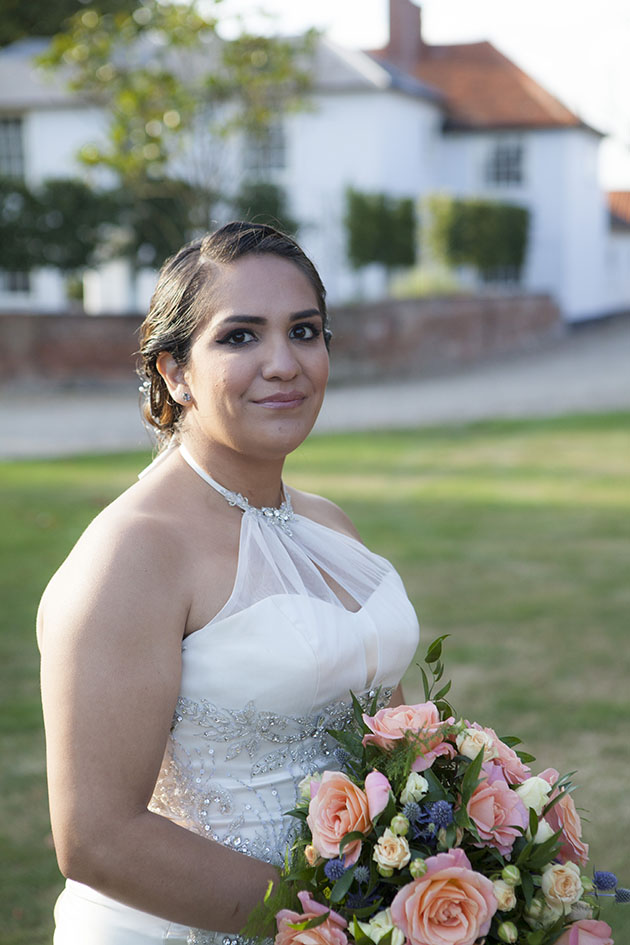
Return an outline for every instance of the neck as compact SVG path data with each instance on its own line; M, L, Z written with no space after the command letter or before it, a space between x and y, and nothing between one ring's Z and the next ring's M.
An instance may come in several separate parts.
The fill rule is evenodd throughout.
M283 499L282 488L282 473L285 457L269 458L253 457L236 452L223 446L205 441L201 442L192 437L185 437L181 439L183 444L198 464L218 483L233 492L240 493L247 498L251 505L257 507L279 507Z

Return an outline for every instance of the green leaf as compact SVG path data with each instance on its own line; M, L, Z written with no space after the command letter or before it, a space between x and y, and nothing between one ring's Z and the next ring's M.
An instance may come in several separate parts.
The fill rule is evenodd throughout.
M342 853L346 846L356 840L365 840L365 836L362 832L358 831L352 831L344 836L339 845L339 857Z
M361 704L353 692L351 692L354 718L361 732L369 731L363 719L364 710Z
M516 754L519 758L524 764L530 764L536 760L535 756L527 752L523 751L516 751Z
M452 681L450 681L438 691L433 698L433 701L436 702L444 697L450 690L452 685Z
M506 745L513 748L517 745L522 743L522 739L516 736L500 736L500 740Z
M374 945L373 941L360 927L357 920L357 913L354 913L352 919L352 936L356 945L364 945L364 943L371 943Z
M529 906L533 898L535 889L531 876L528 872L524 871L521 874L521 885L526 905Z
M424 778L428 781L430 789L429 794L432 800L448 799L448 794L446 789L439 780L430 767L421 773Z
M539 818L534 809L530 808L529 811L529 830L532 838L535 837L538 830L539 824Z
M424 663L430 664L438 661L442 652L442 641L446 639L451 634L444 634L433 641L430 645L424 658Z
M335 882L331 890L330 901L334 903L338 903L341 902L347 893L354 879L354 866L347 869L343 876Z
M307 821L306 820L308 813L305 809L301 808L296 808L286 812L285 811L284 816L289 816L294 817L303 821Z
M479 782L480 778L481 767L483 762L484 753L480 751L474 760L470 762L462 781L461 790L462 797L461 804L465 808Z
M431 687L429 684L427 676L423 668L420 667L421 676L422 676L423 685L425 700L429 702L431 691Z
M297 931L303 931L312 929L324 923L330 914L330 909L326 913L309 920L304 920L303 922L287 923L291 928Z

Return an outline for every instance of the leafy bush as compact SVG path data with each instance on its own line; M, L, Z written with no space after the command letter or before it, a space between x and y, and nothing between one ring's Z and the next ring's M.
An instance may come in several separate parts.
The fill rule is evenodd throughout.
M430 221L428 228L428 241L435 256L454 265L473 265L482 275L490 275L494 270L511 269L518 273L522 268L526 254L529 223L529 211L523 207L478 199L455 199L437 194L426 202Z
M413 265L416 260L416 221L413 201L408 198L395 198L382 193L368 194L349 188L346 193L346 212L344 221L347 234L347 252L350 263L357 269L372 263L380 263L388 269Z

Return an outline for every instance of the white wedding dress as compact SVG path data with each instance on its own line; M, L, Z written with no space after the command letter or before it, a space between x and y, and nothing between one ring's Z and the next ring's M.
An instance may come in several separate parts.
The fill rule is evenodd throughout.
M209 624L183 639L181 688L162 767L149 808L197 833L247 855L281 865L295 820L282 815L296 805L298 782L307 774L338 766L327 728L343 728L352 718L350 690L367 703L380 688L380 705L385 705L413 657L418 641L417 619L398 575L390 564L353 539L292 512L289 497L280 509L254 509L245 499L216 484L182 446L181 455L200 476L243 511L237 574L230 599ZM54 945L154 945L162 942L205 945L228 945L235 936L183 927L126 906L70 879L56 904ZM322 575L332 578L356 603L356 610L346 609Z

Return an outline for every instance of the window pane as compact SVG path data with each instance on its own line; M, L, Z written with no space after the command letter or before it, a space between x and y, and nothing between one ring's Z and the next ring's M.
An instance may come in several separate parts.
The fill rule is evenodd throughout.
M18 117L0 117L0 175L7 177L20 178L24 177L24 163L22 119Z
M500 141L495 144L487 165L486 178L488 182L498 184L514 184L523 182L523 161L524 151L522 141Z

